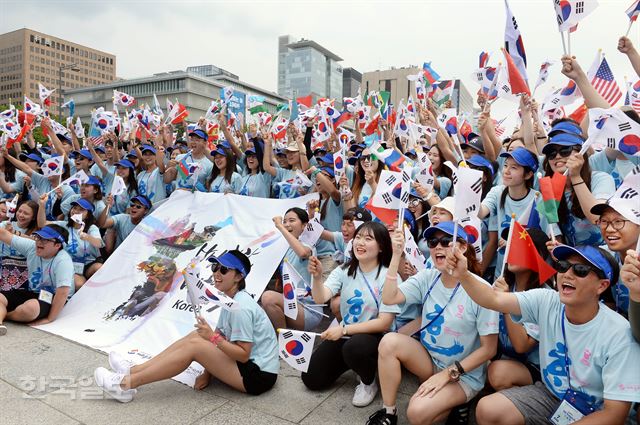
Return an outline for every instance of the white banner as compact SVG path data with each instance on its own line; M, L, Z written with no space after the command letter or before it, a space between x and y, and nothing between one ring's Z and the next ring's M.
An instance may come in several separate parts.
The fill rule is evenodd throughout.
M283 216L286 210L295 206L303 208L316 194L289 200L266 199L234 195L181 191L176 191L169 200L143 220L97 273L72 297L55 322L38 328L105 352L117 351L135 363L140 363L156 355L177 340L195 329L194 308L189 302L182 271L193 257L219 255L225 250L238 248L248 256L252 264L252 269L246 280L246 291L258 300L288 247L287 241L273 225L272 216ZM203 368L195 362L186 371L173 379L192 386ZM211 325L217 323L220 307L209 304L203 306L201 313ZM211 269L203 264L201 276L205 280L211 278Z

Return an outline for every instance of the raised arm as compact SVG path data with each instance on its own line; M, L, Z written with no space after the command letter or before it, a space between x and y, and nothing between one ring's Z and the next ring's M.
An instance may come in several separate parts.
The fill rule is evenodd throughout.
M618 50L622 53L626 54L630 62L638 77L640 77L640 55L633 45L631 41L628 37L624 36L619 39L618 44Z
M95 150L94 145L94 144L89 137L86 142L86 144L93 158L94 162L98 167L100 170L104 180L108 173L108 170L100 156L99 156Z
M562 73L569 78L574 81L582 94L586 105L589 108L603 108L607 109L611 107L608 102L595 90L584 71L582 69L577 60L567 55L566 55L561 58L563 64Z
M110 193L105 200L106 208L103 209L98 217L97 216L96 224L98 227L107 229L113 227L115 223L112 217L108 217L108 212L110 208L113 204L113 197Z
M3 149L2 152L5 159L6 159L10 162L18 169L25 173L27 176L31 177L31 176L34 172L34 170L25 163L22 161L18 159L11 156L6 150L7 149Z
M262 131L262 138L264 141L263 164L264 171L274 177L276 176L277 172L276 168L272 165L271 160L272 150L273 152L272 146L272 142L271 135L266 131Z
M314 256L309 257L308 270L312 278L311 287L313 300L318 304L323 304L330 300L333 294L329 288L324 285L322 264L318 258Z
M303 259L309 258L311 256L312 252L310 248L304 245L294 236L285 228L282 222L282 217L278 217L273 218L274 223L276 227L283 235L297 256Z
M398 288L398 284L397 280L398 270L401 260L405 244L404 232L396 229L392 236L392 244L393 254L388 268L382 293L382 303L389 305L403 304L406 299L403 293Z

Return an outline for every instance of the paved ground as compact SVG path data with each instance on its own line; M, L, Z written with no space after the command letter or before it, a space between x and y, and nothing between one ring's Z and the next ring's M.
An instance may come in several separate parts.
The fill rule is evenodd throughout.
M306 389L299 378L300 373L283 363L277 385L266 394L257 397L240 394L215 381L205 391L199 392L174 381L166 381L142 387L133 402L126 404L103 398L101 391L93 384L93 371L97 366L108 366L106 355L62 338L25 326L8 324L8 334L0 338L0 421L3 425L18 424L140 424L174 423L179 424L348 424L355 425L364 424L369 415L382 404L379 396L371 406L362 409L352 406L351 400L356 383L355 375L347 373L327 392L311 392ZM401 385L399 399L400 423L407 423L404 415L408 401L418 384L414 378L406 378Z

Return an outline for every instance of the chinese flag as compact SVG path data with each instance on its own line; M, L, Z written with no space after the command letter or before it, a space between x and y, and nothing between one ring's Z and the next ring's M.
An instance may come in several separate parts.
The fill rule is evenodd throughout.
M525 80L519 71L512 58L510 54L503 48L502 48L507 64L508 77L512 92L515 95L525 93L531 95L529 88Z
M507 263L524 267L538 273L539 281L541 285L552 276L557 272L548 264L544 260L538 252L530 236L524 228L516 221L514 220Z

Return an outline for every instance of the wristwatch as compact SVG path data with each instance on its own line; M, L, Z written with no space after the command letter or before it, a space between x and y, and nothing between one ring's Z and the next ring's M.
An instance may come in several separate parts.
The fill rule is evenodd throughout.
M455 382L459 381L461 376L465 374L465 370L460 363L461 362L455 361L453 366L449 367L448 370L449 375L451 380Z
M343 336L347 336L348 335L347 332L347 325L343 325Z

